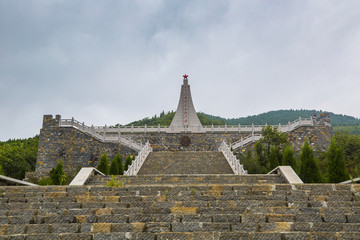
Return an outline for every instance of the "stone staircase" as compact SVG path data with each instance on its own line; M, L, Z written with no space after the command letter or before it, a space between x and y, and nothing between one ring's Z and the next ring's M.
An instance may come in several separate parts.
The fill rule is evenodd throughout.
M221 152L210 152L202 151L204 152L194 151L177 151L173 152L168 151L164 152L154 152L150 153L137 175L162 174L234 174L230 166Z
M172 181L170 176L149 176L141 176L159 181L146 184L128 183L120 187L107 187L103 185L83 186L10 187L0 187L0 240L19 239L100 239L149 239L154 240L177 239L326 239L360 239L360 185L320 184L288 184L268 183L228 182L219 185L214 179L227 179L229 175L224 176L220 175L206 176L201 180L200 175L194 177L192 183L183 184L179 181ZM202 182L207 178L214 181L207 183Z
M285 183L284 179L280 175L274 174L267 175L265 174L235 175L233 174L195 174L191 175L179 174L174 174L170 175L148 175L126 176L113 176L115 181L121 182L125 184L126 186L131 185L178 185L182 186L195 185L204 185L208 184L212 185L217 184L217 185L234 184L266 184ZM112 176L106 176L96 175L92 176L87 185L104 185L106 182L111 180Z

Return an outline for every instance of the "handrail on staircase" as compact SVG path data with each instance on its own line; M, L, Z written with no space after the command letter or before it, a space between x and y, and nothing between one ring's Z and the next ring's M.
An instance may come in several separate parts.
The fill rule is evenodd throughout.
M246 172L248 171L244 170L243 165L241 165L239 161L233 153L230 148L226 143L225 140L224 142L223 140L218 150L222 152L225 158L228 162L233 171L236 175L243 175L248 173Z
M59 123L60 128L61 127L72 127L77 129L82 132L86 133L98 140L102 142L118 142L122 144L138 151L140 151L142 148L141 144L138 143L121 135L121 131L117 131L117 133L113 133L107 134L111 128L107 127L106 125L103 127L91 126L91 127L84 124L72 118L73 119L61 119Z
M132 175L137 175L138 172L142 166L150 152L154 151L150 145L149 141L148 141L141 150L135 158L135 159L124 174L129 176Z

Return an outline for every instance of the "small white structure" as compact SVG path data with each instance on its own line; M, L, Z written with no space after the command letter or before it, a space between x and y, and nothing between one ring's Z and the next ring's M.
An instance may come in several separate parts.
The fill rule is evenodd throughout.
M170 132L176 133L177 132L203 132L203 127L198 117L193 104L191 95L190 86L188 83L188 75L185 74L183 80L183 84L181 88L179 103L174 117L170 125Z
M287 182L287 183L294 184L303 184L303 182L300 178L292 168L291 166L279 166L277 167L268 173L269 174L277 174L283 177Z
M94 174L99 174L103 176L105 176L105 174L104 174L95 168L91 167L83 167L78 173L69 185L74 186L80 186L85 185L89 178Z

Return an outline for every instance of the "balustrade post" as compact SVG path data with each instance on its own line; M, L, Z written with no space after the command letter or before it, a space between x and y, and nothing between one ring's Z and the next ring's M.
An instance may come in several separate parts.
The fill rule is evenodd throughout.
M92 134L94 137L95 135L95 130L93 125L91 126Z
M74 127L74 117L72 117L71 122L71 126Z
M158 124L158 133L160 133L160 124Z
M85 131L85 125L83 121L82 126L83 131Z
M299 117L299 124L301 127L302 124L302 120L300 115Z
M227 124L225 124L225 133L227 133Z
M145 124L145 130L144 128L146 134L147 132L147 124Z
M254 132L254 123L252 123L252 132Z
M279 123L278 130L281 131L281 123Z
M107 126L105 125L104 129L103 130L103 141L105 141L105 138Z
M241 130L241 126L242 125L238 124L238 131L240 134Z
M211 124L211 131L213 134L214 128L214 124Z
M288 123L288 131L291 131L291 125L289 120Z

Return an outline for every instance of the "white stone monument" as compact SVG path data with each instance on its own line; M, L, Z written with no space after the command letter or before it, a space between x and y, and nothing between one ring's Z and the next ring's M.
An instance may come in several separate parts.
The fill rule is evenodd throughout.
M190 85L188 85L188 75L185 74L183 80L183 84L181 88L179 103L174 117L170 125L170 131L175 133L180 132L202 132L203 128L195 110L192 100L190 88Z

